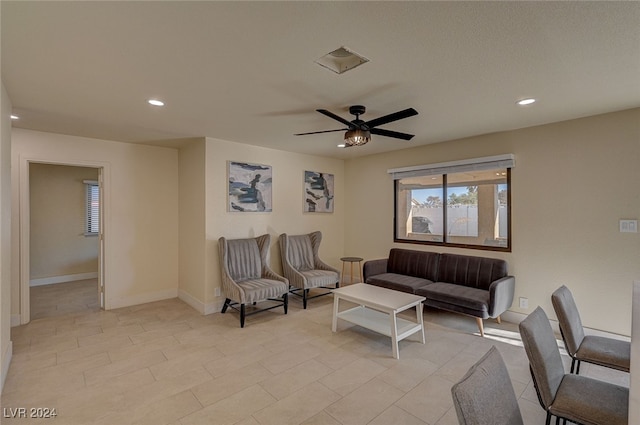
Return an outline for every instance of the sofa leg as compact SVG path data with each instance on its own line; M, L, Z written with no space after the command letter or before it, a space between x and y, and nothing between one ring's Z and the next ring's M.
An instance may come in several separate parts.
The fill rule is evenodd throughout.
M484 337L484 333L483 322L482 318L476 318L476 320L480 333L481 337Z
M496 317L496 322L499 324L501 324L501 317L499 316Z

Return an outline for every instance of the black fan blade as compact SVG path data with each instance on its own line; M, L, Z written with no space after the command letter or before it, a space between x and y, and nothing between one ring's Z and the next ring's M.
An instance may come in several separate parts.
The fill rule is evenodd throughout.
M350 128L354 127L354 124L351 122L329 111L324 109L318 109L315 111L322 113L322 114L340 122L346 125Z
M294 134L295 136L306 135L316 134L325 133L331 132L344 131L348 130L348 128L343 128L345 129L326 130L324 131L308 132L304 133Z
M401 139L406 140L411 140L414 136L415 135L404 133L389 130L374 128L370 130L370 134L374 134L388 137Z
M407 109L390 114L368 121L365 123L370 129L374 127L395 121L413 116L419 114L416 110L412 108Z

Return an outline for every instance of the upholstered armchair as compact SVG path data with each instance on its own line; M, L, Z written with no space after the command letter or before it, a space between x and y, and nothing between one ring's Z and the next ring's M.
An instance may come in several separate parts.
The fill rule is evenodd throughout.
M269 268L270 235L266 234L255 238L229 240L223 237L219 238L219 251L222 286L226 299L221 312L225 313L229 306L240 313L240 325L244 328L245 316L283 306L285 315L287 313L289 284L287 279L278 275ZM254 304L266 300L275 301L279 304L246 312L246 304Z
M318 288L333 289L339 287L340 277L339 271L323 262L318 254L322 236L321 231L316 231L309 234L299 235L293 235L281 234L279 238L283 274L288 279L292 294L303 297L303 308L307 309L307 300L331 293L326 292L310 297L308 292L312 288Z

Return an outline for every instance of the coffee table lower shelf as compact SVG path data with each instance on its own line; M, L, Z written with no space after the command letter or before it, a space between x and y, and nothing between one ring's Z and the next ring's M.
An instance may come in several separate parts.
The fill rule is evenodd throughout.
M358 306L353 308L339 312L337 315L338 318L373 331L388 337L393 337L392 330L392 321L395 316L362 306ZM417 332L422 332L422 324L396 317L397 342Z

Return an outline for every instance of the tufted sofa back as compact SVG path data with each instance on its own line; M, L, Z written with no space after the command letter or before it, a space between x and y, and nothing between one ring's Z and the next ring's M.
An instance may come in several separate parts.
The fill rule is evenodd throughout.
M430 280L434 282L436 281L438 269L438 258L440 254L437 253L394 248L390 250L387 266L387 272L417 277Z
M507 276L507 264L504 260L482 257L468 256L452 254L439 254L439 260L437 281L457 284L481 289L488 290L492 282L501 278Z

